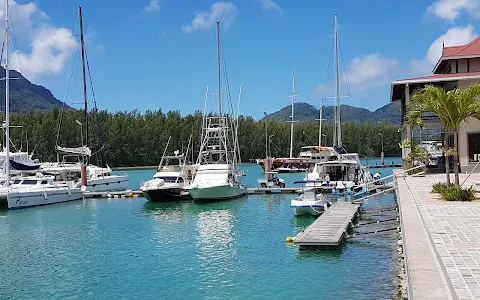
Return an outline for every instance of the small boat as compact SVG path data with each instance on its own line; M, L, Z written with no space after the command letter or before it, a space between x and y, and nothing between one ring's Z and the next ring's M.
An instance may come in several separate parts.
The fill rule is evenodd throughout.
M307 214L314 216L318 216L330 206L330 203L326 200L326 196L320 193L317 193L317 190L314 188L308 188L303 191L303 193L291 200L291 207L294 208L295 215L299 216ZM303 181L297 181L294 183L306 183Z
M158 202L179 200L192 198L183 190L185 186L189 184L191 179L194 168L187 164L188 149L187 152L187 154L179 154L179 150L174 151L174 155L170 156L165 155L170 141L170 137L161 159L159 166L152 180L150 180L142 184L140 189L148 200ZM190 141L188 147L190 147Z

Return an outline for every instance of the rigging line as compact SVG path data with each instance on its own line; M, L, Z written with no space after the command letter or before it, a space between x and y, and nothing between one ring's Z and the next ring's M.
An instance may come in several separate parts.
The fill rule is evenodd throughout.
M2 45L1 53L0 58L0 64L3 60L3 55L5 43L5 40L7 32L5 29L4 37Z
M18 52L19 50L18 44L16 40L16 36L14 26L13 19L11 16L11 15L9 11L9 18L10 24L9 28L11 28L12 29L13 43L15 50L16 48ZM24 71L22 66L21 61L18 56L19 56L18 53L15 56L19 65L21 73L24 74Z
M67 85L64 96L64 99L62 103L62 108L60 114L60 120L58 125L56 141L56 145L58 146L58 144L60 133L61 127L63 123L63 119L65 111L65 106L67 102L68 96L71 89L71 87L73 81L73 86L72 90L75 86L77 77L73 75L76 74L72 71L75 70L79 59L79 53L80 55L79 49L77 49L76 54L77 55L71 56L71 60L75 57L73 61L73 68L71 64L70 63L69 70L67 80Z
M65 107L68 97L70 91L70 87L72 82L73 74L73 70L75 69L79 54L79 50L77 47L76 51L76 55L72 55L76 49L72 48L70 53L69 66L67 74L67 81L65 87L64 97L62 103L62 108L60 114L60 120L58 124L58 127L56 141L56 146L58 146L59 137L62 123L63 123L63 117L65 109ZM77 26L74 26L75 30L74 35L75 38L77 34ZM77 19L75 24L78 24L79 14L77 14ZM73 61L73 65L72 67L72 63Z
M327 68L327 72L325 77L325 81L323 95L323 100L327 99L326 98L327 89L328 83L328 79L330 71L330 68L332 60L333 55L334 40L332 40L330 51L330 54L328 63ZM321 118L322 118L322 116L318 117Z
M94 107L94 112L97 122L97 127L100 138L100 141L102 146L102 150L103 158L105 162L105 164L107 164L106 155L105 143L104 142L103 134L99 117L98 113L98 109L93 85L93 81L90 70L88 57L86 49L85 50L85 55L87 68L92 96L93 103Z

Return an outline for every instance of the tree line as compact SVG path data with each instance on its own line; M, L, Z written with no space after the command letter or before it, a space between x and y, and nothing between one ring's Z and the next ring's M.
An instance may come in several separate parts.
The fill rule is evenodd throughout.
M172 136L167 154L172 154L174 150L186 149L191 134L195 159L199 149L202 124L202 113L198 111L183 117L178 110L164 113L161 109L142 113L138 111L124 112L115 112L101 111L89 114L88 123L89 139L88 144L97 158L113 167L157 165L160 159L169 137ZM80 147L85 130L84 113L79 110L68 110L62 111L55 105L50 111L40 111L40 110L11 114L10 122L11 126L22 126L11 128L11 140L17 149L27 150L27 140L29 151L34 151L34 157L42 161L57 161L57 155L55 151L56 145L67 147ZM239 126L238 135L242 160L246 160L265 157L265 124L267 127L272 157L284 157L289 155L290 139L290 124L284 121L274 120L256 120L249 116L241 116L238 121ZM385 156L400 156L398 127L389 123L346 122L342 124L343 146L349 152L356 152L365 156L379 156L382 148L382 133ZM298 154L302 146L318 145L319 123L313 120L295 123L294 136L294 155ZM322 144L332 145L332 123L323 123L322 128ZM101 155L100 147L102 137L105 143L105 156Z

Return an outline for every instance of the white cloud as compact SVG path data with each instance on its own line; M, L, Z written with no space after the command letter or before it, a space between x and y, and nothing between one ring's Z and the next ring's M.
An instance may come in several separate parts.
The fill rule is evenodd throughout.
M150 0L149 4L148 5L144 7L144 11L149 12L155 12L160 11L160 9L159 0Z
M280 13L282 13L282 10L278 4L272 0L257 0L262 6L263 9L269 11L267 10L272 10L276 11Z
M451 21L455 21L455 20L459 15L462 10L464 10L474 17L476 18L480 18L480 1L476 0L436 0L429 8L428 6L427 12L431 13L437 17Z
M424 59L412 61L410 64L411 69L414 74L430 74L436 64L440 58L442 54L442 45L449 46L463 45L468 43L474 39L478 36L473 25L469 25L464 27L460 26L450 28L446 33L442 35L433 42L429 48L426 55Z
M217 19L221 20L225 25L227 27L232 23L236 16L238 12L238 8L234 4L230 2L217 2L212 4L210 11L206 12L197 12L194 18L189 25L183 25L182 28L185 33L191 33L197 30L202 29L208 29L214 24Z
M347 73L342 75L342 81L347 81L347 76L348 74L348 80L355 93L362 93L374 87L382 85L390 81L392 76L399 70L400 66L399 62L395 59L381 56L377 54L370 54L354 58L347 66Z
M11 39L11 45L16 47L11 49L12 53L10 62L11 68L20 72L29 79L34 79L41 75L53 75L61 73L65 63L73 50L78 46L74 36L69 29L54 26L50 24L47 14L40 10L37 4L33 2L22 4L18 4L13 0L9 0L11 33L15 33L15 39ZM0 20L5 19L5 0L0 0ZM30 49L14 49L26 43L30 45ZM5 28L4 23L0 21L0 32L4 32Z
M31 53L27 54L16 50L12 55L17 55L17 59L13 59L13 68L24 73L23 75L29 78L35 78L40 75L45 75L60 74L65 63L73 50L78 46L70 30L64 28L42 27L36 31L35 36L31 44Z

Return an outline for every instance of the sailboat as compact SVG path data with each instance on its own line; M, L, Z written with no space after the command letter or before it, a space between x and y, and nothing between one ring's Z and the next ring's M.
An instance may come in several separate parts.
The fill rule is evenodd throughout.
M229 199L242 197L247 194L247 190L245 186L241 185L240 180L242 173L239 172L238 165L240 159L238 143L236 131L238 126L232 119L231 115L227 114L222 111L222 50L220 32L220 24L217 20L216 27L217 31L218 75L218 113L213 115L208 116L204 115L204 122L202 130L202 141L197 161L198 167L191 185L184 187L195 201L207 201ZM228 96L228 101L232 101Z
M305 176L306 186L313 187L325 192L331 192L336 195L354 194L359 192L358 188L356 187L359 183L362 171L359 155L356 153L347 153L342 144L341 116L340 111L340 90L339 67L339 47L338 36L337 17L335 13L335 20L334 43L335 48L334 52L335 58L335 81L334 98L336 102L334 115L333 138L333 154L323 161L316 163L312 171ZM319 144L321 141L322 134L321 131L321 115L320 117Z
M89 137L89 114L87 94L86 57L86 51L84 39L82 13L82 7L79 5L80 34L81 44L83 84L84 104L84 123L77 120L77 124L82 128L82 143L81 147L74 148L62 147L58 145L56 148L58 156L63 155L63 160L58 159L57 163L43 163L41 169L44 174L51 174L63 179L74 179L78 180L81 174L82 165L86 165L86 182L77 181L75 186L83 188L85 192L93 192L124 191L129 187L128 174L118 175L113 175L110 167L106 164L103 166L97 166L90 163L92 152L88 145ZM76 157L76 162L67 162L64 157ZM104 143L102 139L102 147L100 150L104 152ZM99 129L101 132L100 124L98 124ZM95 112L97 110L95 102ZM85 145L83 142L85 139Z
M80 188L72 188L68 185L55 182L52 177L47 177L39 175L28 177L17 178L11 182L10 136L9 105L10 82L9 69L9 44L8 40L9 34L9 5L7 0L6 2L5 19L6 23L5 42L5 69L6 73L5 78L5 112L6 116L3 126L5 130L5 153L4 166L6 179L4 185L0 189L0 206L11 209L20 208L43 205L83 199L83 194Z

